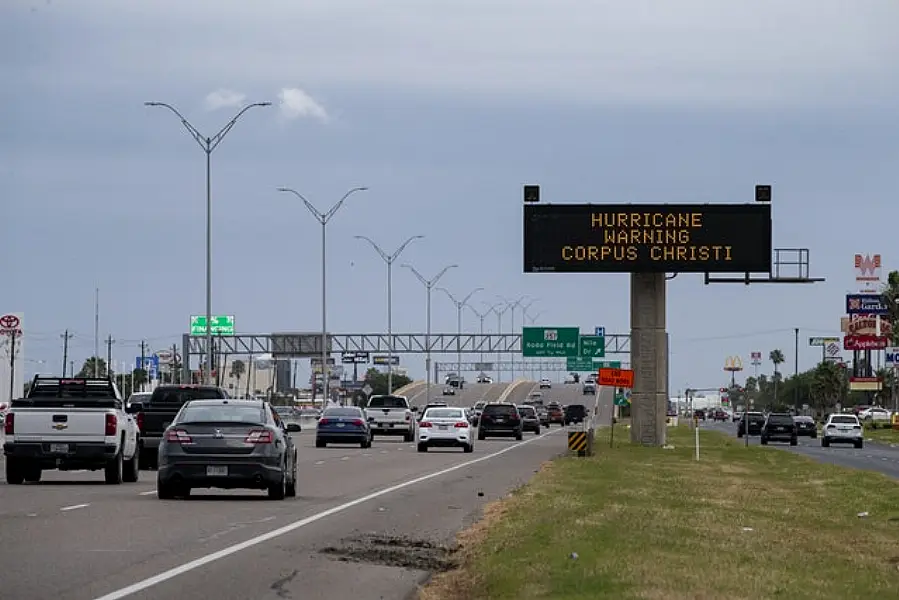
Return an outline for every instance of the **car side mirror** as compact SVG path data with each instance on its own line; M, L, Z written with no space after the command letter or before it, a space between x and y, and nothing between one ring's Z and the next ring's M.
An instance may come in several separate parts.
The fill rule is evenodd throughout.
M297 433L302 431L300 424L296 423L288 423L286 426L286 431L290 433Z
M143 404L139 402L132 402L126 409L126 414L136 414L143 411Z

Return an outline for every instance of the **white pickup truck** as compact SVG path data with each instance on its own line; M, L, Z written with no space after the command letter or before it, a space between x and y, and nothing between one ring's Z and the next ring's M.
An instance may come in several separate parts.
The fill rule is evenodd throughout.
M373 395L369 399L365 412L373 435L403 435L405 442L412 442L415 438L415 420L408 400L405 396L391 395Z
M5 473L8 485L39 481L43 470L104 470L106 484L137 482L139 474L137 452L139 445L139 430L133 418L126 411L118 390L111 378L62 378L35 376L26 397L12 401L4 423L5 440L3 451L6 458Z

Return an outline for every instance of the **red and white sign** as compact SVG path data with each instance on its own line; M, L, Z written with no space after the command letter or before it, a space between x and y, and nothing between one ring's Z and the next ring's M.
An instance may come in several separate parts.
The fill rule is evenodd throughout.
M844 333L852 335L875 336L879 335L885 337L891 337L893 328L891 323L888 318L868 315L849 317L845 324L845 328L842 328Z
M752 353L751 351L751 364L756 365L756 366L761 365L762 359L762 353L757 351L753 351Z
M855 278L860 287L860 291L875 291L875 287L881 282L882 270L881 254L868 255L856 254L854 263L855 265Z
M881 350L888 347L890 338L882 336L866 335L854 335L850 334L845 336L843 340L843 349L850 351L877 350Z
M17 336L21 336L23 332L21 328L21 321L20 317L14 314L6 314L1 316L0 317L0 335L5 335L10 336L14 334Z

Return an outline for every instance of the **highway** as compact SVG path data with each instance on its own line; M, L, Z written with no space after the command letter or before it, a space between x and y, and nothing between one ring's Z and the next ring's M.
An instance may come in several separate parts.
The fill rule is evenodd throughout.
M783 443L772 442L768 445L772 448L778 448L802 454L821 462L849 468L879 472L891 477L899 479L899 448L894 448L887 445L867 441L862 449L856 449L849 445L833 445L828 448L821 447L820 438L816 439L800 436L798 446L793 447ZM723 432L736 438L736 423L706 422L700 426L707 429ZM759 436L750 437L750 445L759 445ZM739 442L744 443L745 438L740 438Z
M228 600L291 598L405 598L445 557L439 546L451 542L456 532L474 520L484 503L501 497L530 478L542 462L564 452L566 440L559 428L525 436L524 441L493 439L477 442L473 455L451 450L416 453L414 444L381 438L369 449L333 446L314 448L314 420L296 437L299 450L299 497L278 502L268 500L263 492L198 491L188 500L161 501L156 498L154 472L143 471L139 484L104 485L99 472L45 472L42 483L10 486L0 481L0 565L0 597L21 600L101 600L188 597ZM499 397L510 384L470 385L456 398ZM520 402L536 384L517 381L507 399ZM549 391L562 401L580 387L558 385ZM339 560L350 555L359 563Z

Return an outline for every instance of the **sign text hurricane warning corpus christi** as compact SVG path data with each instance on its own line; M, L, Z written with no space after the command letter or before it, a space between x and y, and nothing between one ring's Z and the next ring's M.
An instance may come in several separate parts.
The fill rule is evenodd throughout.
M771 211L769 204L647 205L544 204L524 206L524 272L670 272L753 273L769 272L771 268L772 240Z

